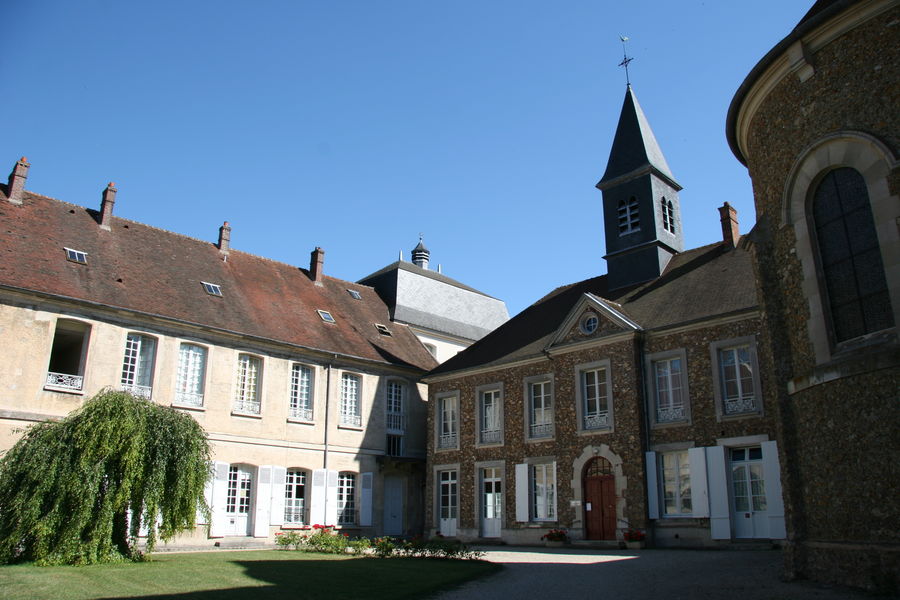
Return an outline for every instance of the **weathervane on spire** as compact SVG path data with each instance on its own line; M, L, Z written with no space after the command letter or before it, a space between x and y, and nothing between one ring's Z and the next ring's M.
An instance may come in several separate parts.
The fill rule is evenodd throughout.
M625 36L620 36L620 40L623 45L623 59L617 66L624 67L626 74L626 82L630 87L630 80L628 70L628 65L633 59L632 57L628 57L627 54L626 44L629 38Z

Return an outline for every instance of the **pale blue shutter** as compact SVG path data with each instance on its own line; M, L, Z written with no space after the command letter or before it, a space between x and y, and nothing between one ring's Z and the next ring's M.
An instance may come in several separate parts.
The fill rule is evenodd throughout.
M272 466L259 466L257 469L257 477L253 533L254 537L269 537L269 532L270 511L271 503L272 473Z
M707 473L706 452L704 447L698 448L689 448L688 454L690 469L691 500L692 504L692 515L695 517L709 517L710 513L709 508L709 498L707 480Z
M333 526L337 525L338 515L337 497L338 491L338 471L328 470L327 472L325 512L325 524Z
M658 472L656 453L651 451L645 453L646 465L646 481L648 504L648 517L651 519L659 519L659 495Z
M528 522L529 518L529 505L528 464L515 464L515 513L517 522Z
M270 521L271 525L279 526L283 525L284 521L285 490L286 486L286 468L279 466L272 466L273 477L272 479L271 498Z
M327 471L324 469L315 469L312 474L312 482L310 498L310 524L325 524L326 520L326 487Z
M367 472L360 475L360 497L359 526L368 527L372 525L373 483L373 473Z
M780 467L776 441L768 441L761 444L769 527L769 538L774 539L786 539L785 517L780 474Z
M211 510L210 537L223 537L226 523L226 512L227 494L229 470L229 463L216 461L214 465L211 500Z
M706 447L706 457L708 481L708 489L710 505L710 526L712 539L731 539L730 506L729 501L726 456L725 447L721 446Z

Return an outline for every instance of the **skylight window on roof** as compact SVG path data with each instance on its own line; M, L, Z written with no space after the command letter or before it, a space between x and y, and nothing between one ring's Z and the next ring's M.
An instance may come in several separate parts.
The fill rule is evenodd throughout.
M385 325L377 323L376 322L375 326L378 331L381 335L390 336L393 334L391 332Z
M351 297L357 300L361 300L361 296L359 292L355 290L348 289L347 291Z
M336 321L329 311L322 310L317 310L317 312L322 319L324 321L328 323L336 323Z
M221 289L219 285L207 282L201 282L206 292L210 295L215 296L222 297L222 293Z
M81 264L86 264L87 262L86 255L88 254L82 251L64 247L66 253L66 257L69 261Z

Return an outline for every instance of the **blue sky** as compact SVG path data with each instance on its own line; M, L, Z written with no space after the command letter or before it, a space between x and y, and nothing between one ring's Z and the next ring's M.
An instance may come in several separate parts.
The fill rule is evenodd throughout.
M0 168L9 169L22 154L32 163L27 189L95 209L107 181L118 184L116 215L213 242L224 219L232 223L232 247L306 268L314 246L325 248L325 274L354 281L396 260L401 249L407 261L420 233L445 274L506 301L513 315L556 287L606 272L599 191L593 188L604 172L625 89L620 35L628 35L632 85L682 191L680 195L687 248L720 239L717 207L727 200L738 209L742 232L754 224L751 184L745 169L729 152L724 133L726 110L738 86L760 58L792 29L813 2L792 0L651 2L492 0L372 0L221 2L119 2L114 0L38 1L7 5L0 44L5 116L0 145Z

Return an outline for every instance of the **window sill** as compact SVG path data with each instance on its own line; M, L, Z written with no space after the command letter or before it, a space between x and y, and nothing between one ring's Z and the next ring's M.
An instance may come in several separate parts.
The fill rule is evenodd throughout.
M282 530L311 530L311 526L303 524L283 524L281 527Z
M664 429L678 427L689 426L692 424L690 419L686 419L682 420L660 423L651 423L651 429Z
M296 418L294 417L288 417L287 420L288 423L306 425L315 425L315 421Z
M555 436L549 436L551 437L531 438L527 438L524 443L532 443L537 444L535 443L555 442L556 440Z
M193 405L176 403L172 403L170 406L177 409L193 411L200 412L205 412L205 407Z
M339 429L362 432L365 429L361 426L346 424L342 424L338 423L337 428Z
M763 416L763 410L758 410L756 411L733 414L721 414L717 415L719 422L729 421L733 421L748 418L758 418Z
M44 386L43 389L44 391L48 391L56 393L61 393L73 395L83 396L84 394L83 390L77 390L70 388L59 387L51 386Z
M498 443L476 443L475 446L477 448L491 448L502 447L505 445L502 441Z
M459 446L454 446L456 447L444 448L435 448L434 451L435 453L448 452L452 452L459 451Z
M247 413L243 412L231 411L231 416L255 419L260 419L262 418L261 414L255 413Z
M592 429L588 430L582 429L578 430L577 435L582 436L601 434L608 434L613 433L614 429L613 427L609 427L605 428Z

